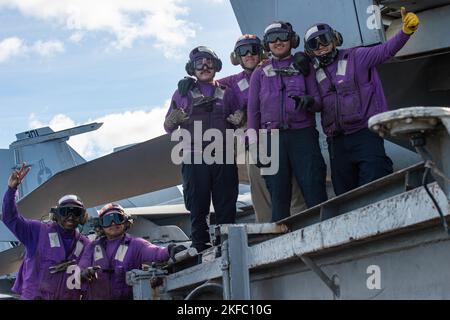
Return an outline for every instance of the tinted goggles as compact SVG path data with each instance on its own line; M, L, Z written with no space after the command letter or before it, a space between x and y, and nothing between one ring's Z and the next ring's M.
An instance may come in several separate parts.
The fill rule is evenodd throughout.
M60 207L55 210L55 214L56 213L63 217L68 217L71 215L77 218L82 216L85 212L85 210L84 208L76 207Z
M291 38L291 34L288 32L273 32L271 33L270 33L265 36L266 42L273 43L274 43L278 40L283 41L281 42L289 41Z
M321 43L324 46L328 46L332 41L333 40L330 34L329 33L325 33L311 39L307 41L307 47L311 50L318 50Z
M214 62L212 59L208 58L200 58L194 61L194 69L199 71L203 70L204 66L205 66L209 69L213 69L214 67Z
M256 44L247 44L238 47L235 49L235 53L241 57L247 55L249 51L251 55L259 55L260 53L260 46Z
M112 221L113 222L117 225L123 224L126 220L124 215L120 212L108 212L100 217L99 220L99 225L102 227L108 227L112 225Z

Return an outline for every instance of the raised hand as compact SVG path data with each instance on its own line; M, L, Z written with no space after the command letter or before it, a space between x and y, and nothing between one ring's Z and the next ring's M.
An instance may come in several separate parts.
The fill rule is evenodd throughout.
M18 186L22 181L28 173L30 171L30 167L29 166L27 167L25 162L24 162L19 170L14 170L11 174L8 180L8 186L11 188L17 188Z
M400 12L401 10L401 16L403 24L403 32L409 35L415 32L418 28L419 23L420 23L419 19L417 15L411 12L407 13L405 7L401 7Z

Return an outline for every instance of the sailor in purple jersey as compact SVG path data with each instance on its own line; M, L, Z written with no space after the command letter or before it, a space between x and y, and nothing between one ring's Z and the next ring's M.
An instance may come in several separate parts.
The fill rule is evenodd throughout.
M116 203L111 203L104 206L99 212L99 217L96 221L96 228L99 238L88 245L83 253L78 265L82 271L81 272L83 300L130 300L133 298L132 287L126 284L126 272L135 269L140 269L144 263L160 262L161 263L165 262L176 253L186 248L182 246L169 245L169 247L160 247L152 244L144 239L132 236L126 232L131 225L133 221L130 215L126 213L125 209Z
M264 175L271 196L272 204L272 221L277 221L288 216L291 199L291 177L295 177L308 207L316 205L327 199L325 187L326 166L321 153L318 140L318 133L316 129L315 112L321 110L321 100L314 77L310 75L305 76L296 66L296 60L290 51L299 45L298 35L294 32L290 23L280 21L273 23L266 28L264 34L264 45L266 50L271 52L272 57L253 72L250 83L247 116L247 128L252 129L279 129L279 171L274 175Z
M362 47L338 50L343 40L339 32L332 29L328 24L322 23L315 24L306 31L305 38L305 52L311 56L314 62L315 76L322 99L323 107L321 112L323 129L327 137L330 158L333 187L337 195L341 194L384 176L393 172L392 161L386 156L383 139L368 129L368 120L371 116L387 111L388 107L376 66L393 57L406 43L419 24L418 17L412 13L407 13L402 7L403 29L385 43L371 47Z
M76 195L66 195L59 200L56 208L52 208L52 222L46 223L24 218L18 211L15 199L17 188L30 170L23 163L21 168L12 173L8 181L8 187L3 200L3 222L26 248L26 254L21 265L12 290L24 299L39 299L52 300L56 299L67 300L80 300L80 287L75 274L69 266L78 262L85 248L90 241L76 230L79 224L84 224L88 217L83 203Z
M263 48L261 40L257 36L246 34L239 37L235 44L233 52L230 55L230 60L233 65L240 65L244 71L218 80L222 84L229 88L237 98L239 106L238 110L244 111L243 116L243 121L239 124L241 114L237 114L237 118L236 125L245 127L248 99L249 86L251 75L261 61L268 59L268 58ZM260 173L260 169L257 165L252 164L247 161L246 165L250 184L251 196L257 222L270 222L272 217L271 200L270 195L265 182ZM292 199L289 213L294 214L300 212L306 208L306 205L299 187L295 179L292 179ZM302 62L310 63L303 59ZM310 67L302 65L303 68Z
M179 127L185 129L190 133L192 142L190 146L185 147L183 157L192 161L184 161L182 165L183 192L186 208L191 212L191 228L192 246L200 252L210 247L210 239L207 221L207 217L210 212L211 199L215 210L216 224L234 223L236 214L236 204L238 193L238 177L236 163L229 164L225 162L225 145L223 163L216 163L208 164L201 158L201 163L195 163L195 154L203 154L204 149L209 145L210 141L204 141L196 150L193 141L201 137L194 136L194 121L202 124L202 134L208 129L218 129L222 134L226 143L225 129L236 129L233 120L238 104L233 94L214 80L215 73L221 70L222 62L212 50L202 45L193 49L189 55L189 60L186 66L186 72L191 76L195 76L196 80L194 84L184 95L177 89L173 95L172 102L165 119L164 126L165 130L170 133L174 131Z

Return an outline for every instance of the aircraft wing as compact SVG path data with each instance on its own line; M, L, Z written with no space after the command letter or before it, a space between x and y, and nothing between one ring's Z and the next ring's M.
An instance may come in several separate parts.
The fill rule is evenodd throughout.
M170 187L181 183L180 168L173 164L170 157L172 147L177 143L171 141L168 134L152 139L60 172L55 175L19 201L18 208L25 217L32 218L40 218L48 213L50 207L55 206L57 199L66 194L75 194L79 195L87 207L94 207L106 203Z
M170 217L184 215L189 215L189 211L186 208L184 204L176 204L174 205L161 205L142 207L130 208L126 208L127 213L131 214L133 216L148 216L155 219L160 218Z
M133 216L142 216L147 217L151 219L156 219L180 216L190 214L186 208L184 204L175 204L173 205L160 205L141 207L136 207L126 208L127 213ZM251 198L250 194L238 195L238 211L241 210L247 209L248 207L252 207ZM210 207L210 212L215 212L212 203Z
M14 235L6 226L3 222L4 221L0 221L0 242L13 242L18 241L16 237Z
M27 218L39 218L47 214L50 208L56 204L57 199L66 194L76 194L81 197L87 207L94 207L106 203L155 191L177 185L181 183L181 169L171 161L171 149L179 142L171 142L169 133L130 147L57 173L33 191L21 199L18 203L19 211ZM248 182L247 173L245 165L241 165L239 175L243 182Z
M25 249L23 245L19 245L10 249L0 252L0 275L3 275L12 273L17 272L19 268L22 261L23 256L25 252Z

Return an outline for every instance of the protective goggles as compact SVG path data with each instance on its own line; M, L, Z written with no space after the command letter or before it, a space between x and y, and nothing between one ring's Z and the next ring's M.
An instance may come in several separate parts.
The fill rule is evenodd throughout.
M61 207L57 208L54 210L52 210L52 212L58 214L63 217L68 217L71 215L77 218L82 216L85 212L85 210L84 208L76 207L72 207L64 206L66 207Z
M273 43L274 43L278 40L283 41L281 42L289 41L291 38L291 34L288 32L271 32L273 33L266 34L265 37L266 42Z
M121 212L115 211L113 212L109 212L103 215L99 218L99 225L102 227L107 227L111 226L113 222L117 225L123 224L126 220L125 216Z
M235 49L235 53L241 57L247 55L249 51L251 55L256 55L260 54L260 46L256 44L247 44L238 47Z
M313 50L318 50L321 43L324 46L328 46L333 41L332 37L329 33L325 33L318 36L311 39L310 39L306 42L308 49Z
M194 61L194 69L198 71L199 71L203 70L205 66L209 69L213 69L214 67L214 63L213 59L207 58L199 58Z

